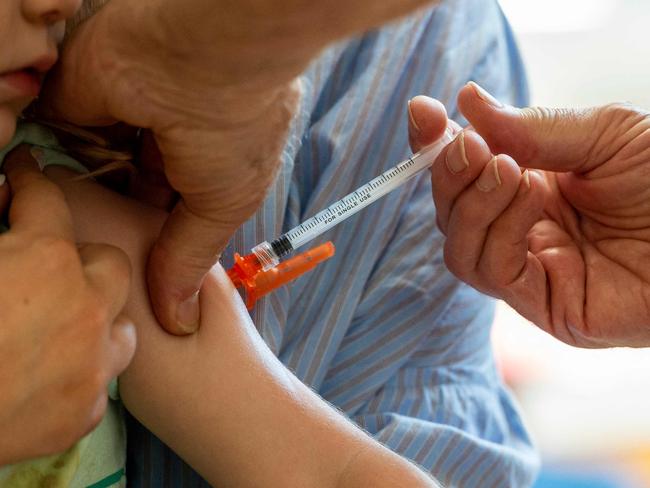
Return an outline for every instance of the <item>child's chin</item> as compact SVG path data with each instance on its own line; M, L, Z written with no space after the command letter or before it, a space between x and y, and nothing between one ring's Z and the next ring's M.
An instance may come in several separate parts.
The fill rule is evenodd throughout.
M17 116L15 112L12 108L5 106L0 106L0 149L6 145L10 142L13 137L15 133L16 127Z

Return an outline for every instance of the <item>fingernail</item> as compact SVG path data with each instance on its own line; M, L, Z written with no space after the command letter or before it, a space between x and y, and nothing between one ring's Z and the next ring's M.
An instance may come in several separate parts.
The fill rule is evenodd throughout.
M0 187L4 185L6 182L6 175L4 174L0 174Z
M45 157L45 153L44 152L41 148L35 147L31 147L30 149L30 153L37 163L39 167L40 170L43 171L46 165Z
M501 183L500 177L498 171L497 161L497 157L495 155L486 166L477 180L476 185L480 191L489 192L493 190L498 187Z
M530 180L530 175L528 169L526 169L522 174L524 185L524 186L526 189L530 189L531 185Z
M194 333L199 327L200 310L199 305L199 294L197 292L183 302L179 304L176 313L177 325L182 331L188 334Z
M447 152L445 158L446 166L452 174L459 174L470 166L467 158L465 149L464 132L461 131Z
M484 101L490 105L497 108L502 108L503 104L483 88L476 83L470 80L469 84L474 90L477 95Z
M412 100L407 101L407 107L409 119L413 128L419 133L421 132L421 128L420 127L417 123L414 117L412 110Z

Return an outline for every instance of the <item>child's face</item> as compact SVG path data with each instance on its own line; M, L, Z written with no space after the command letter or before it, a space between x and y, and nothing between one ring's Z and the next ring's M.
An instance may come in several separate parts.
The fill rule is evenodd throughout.
M75 13L82 0L0 0L0 147L6 145L11 139L15 130L16 119L21 112L34 98L40 90L43 77L57 60L57 45L63 35L64 21Z

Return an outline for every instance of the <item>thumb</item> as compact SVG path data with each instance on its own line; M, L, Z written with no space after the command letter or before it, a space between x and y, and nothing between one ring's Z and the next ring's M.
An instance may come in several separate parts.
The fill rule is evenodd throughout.
M579 109L517 108L503 104L474 82L470 82L459 92L458 103L460 110L473 127L485 140L494 154L504 153L510 155L522 166L554 171L587 171L589 163L594 165L598 162L589 160L603 130L599 125L598 109Z
M218 260L221 251L227 244L229 238L236 229L236 225L218 221L208 216L193 211L182 199L177 204L164 225L158 238L150 254L147 269L147 277L151 302L155 313L163 328L174 335L184 335L194 333L199 327L200 312L198 292L205 276Z

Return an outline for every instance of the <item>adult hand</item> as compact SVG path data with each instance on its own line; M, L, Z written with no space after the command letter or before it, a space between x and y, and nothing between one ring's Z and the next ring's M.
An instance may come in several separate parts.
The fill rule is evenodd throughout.
M244 0L237 2L190 0L181 2L174 0L113 0L73 34L62 55L62 61L45 94L53 113L82 125L108 124L118 120L151 130L161 155L167 179L182 198L168 219L149 257L148 274L150 297L158 319L167 331L178 334L195 332L199 322L198 290L207 270L213 266L234 231L257 209L275 176L288 128L300 95L294 80L318 51L337 38L371 26L423 4L426 0L386 0L379 5L371 0L343 4L342 0L309 3L302 0Z
M0 300L0 431L0 466L21 460L63 451L92 429L102 418L107 400L107 383L126 368L134 353L136 339L134 326L121 313L129 291L130 269L128 258L117 248L89 243L77 249L74 239L73 226L64 197L58 187L43 175L24 146L9 154L4 167L13 195L9 211L10 230L0 236L0 271L4 284Z
M470 84L459 94L459 108L479 134L469 131L448 150L446 165L441 161L432 179L441 229L448 235L445 247L447 265L458 277L485 292L504 299L525 317L564 342L581 347L650 346L650 203L650 118L646 112L627 105L611 105L588 110L519 109L503 105L478 86ZM542 170L521 172L519 166L508 156L491 157L498 152L508 153L523 167Z

